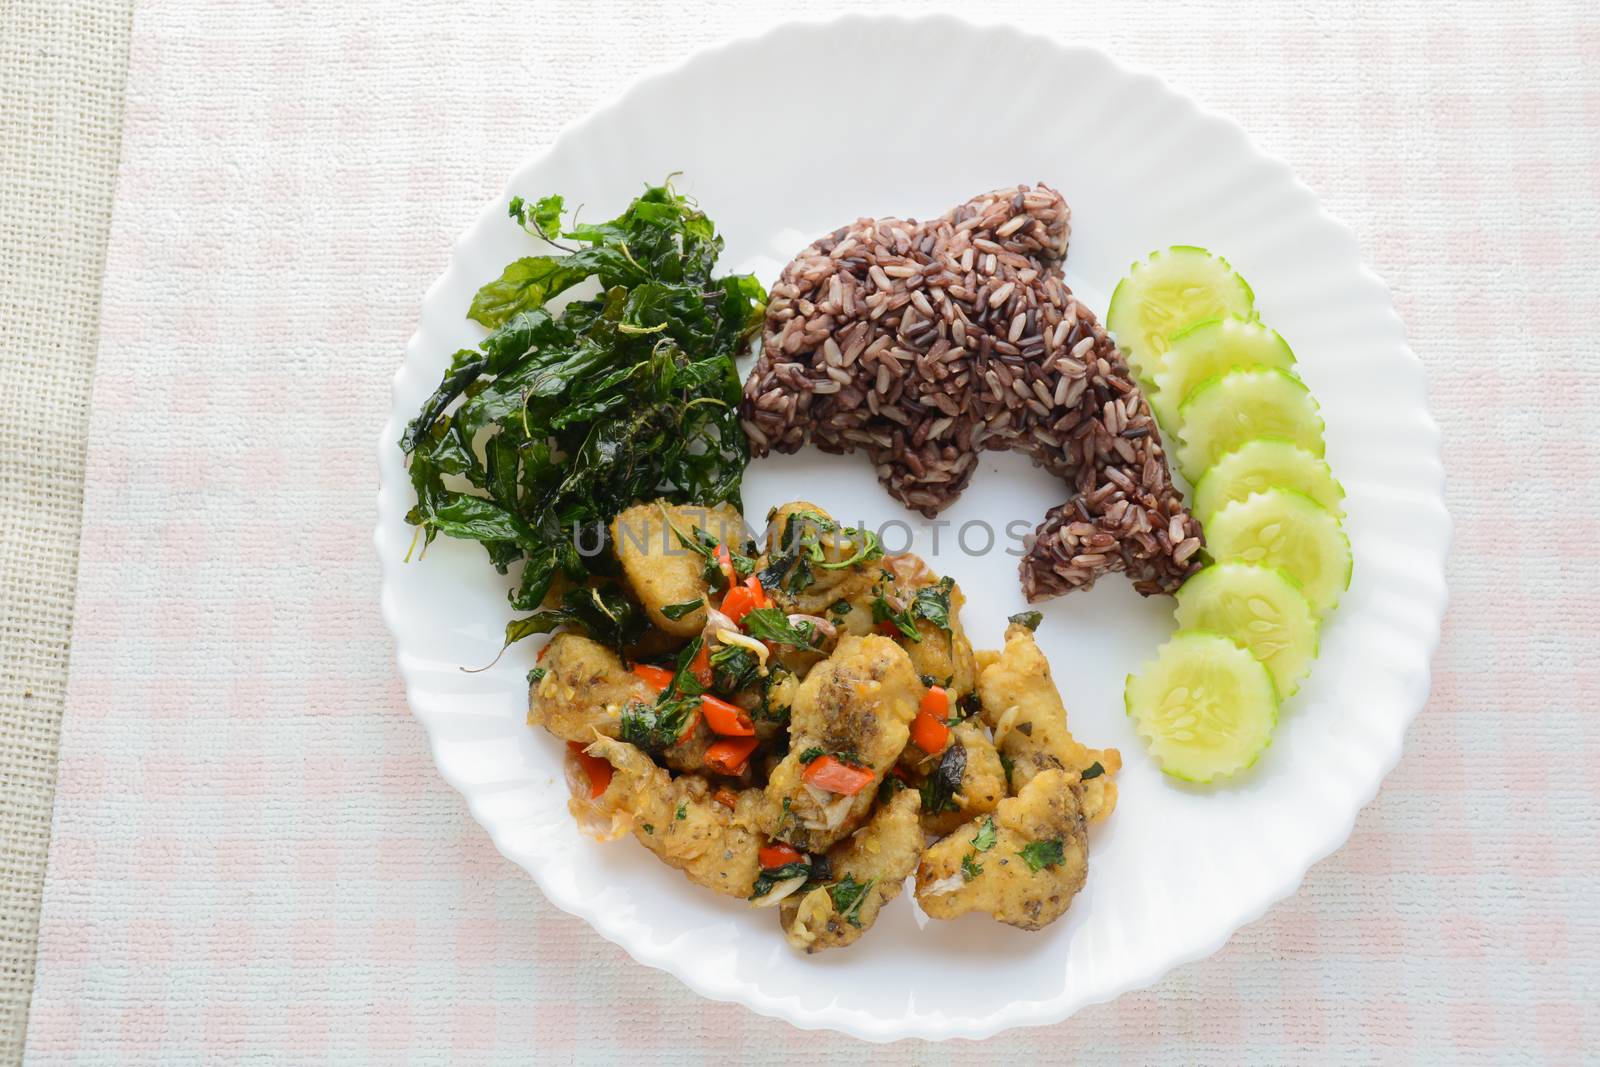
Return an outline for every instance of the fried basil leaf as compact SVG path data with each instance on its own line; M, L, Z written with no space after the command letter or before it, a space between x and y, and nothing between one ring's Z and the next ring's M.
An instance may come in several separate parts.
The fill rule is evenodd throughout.
M642 613L617 584L609 583L599 586L570 589L564 596L560 607L540 611L528 617L511 621L506 628L505 641L507 645L531 635L549 633L562 626L570 627L619 652L638 641L647 625Z
M960 809L954 797L960 790L967 763L966 748L958 741L953 741L936 766L919 788L922 799L921 810L927 814L937 814L944 811L956 811Z
M810 877L811 866L803 862L794 862L775 868L762 869L752 887L752 891L748 899L754 900L766 895L777 883L801 876Z
M909 605L904 609L897 612L884 596L880 594L875 596L871 603L872 616L874 624L880 626L886 623L890 624L904 636L915 642L921 642L921 635L915 625L915 618Z
M827 891L838 915L857 928L861 928L860 911L867 893L876 882L877 878L870 879L865 883L858 883L848 872L840 881L828 887Z
M776 702L773 697L773 690L782 679L789 676L789 672L778 666L772 666L763 680L761 702L756 714L758 718L774 722L788 722L791 711L789 705Z
M680 620L704 605L704 598L697 598L693 600L680 603L665 605L660 609L663 616L674 621Z
M649 704L637 701L628 703L621 712L619 737L623 740L649 752L658 753L681 739L700 704L698 697L678 697Z
M718 648L708 656L712 671L712 688L726 696L730 696L759 682L760 661L749 649L735 645L725 645Z
M947 633L951 632L950 612L951 608L950 598L954 583L953 579L947 576L940 579L938 583L920 588L915 593L909 609L913 618L926 619Z
M760 640L790 645L799 648L809 648L813 644L816 629L808 622L791 623L779 608L760 608L749 611L742 620L742 626L749 635Z

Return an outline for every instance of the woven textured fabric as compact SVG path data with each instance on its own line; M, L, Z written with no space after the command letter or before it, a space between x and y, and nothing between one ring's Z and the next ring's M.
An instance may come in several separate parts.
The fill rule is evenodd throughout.
M1600 776L1595 429L1600 377L1588 328L1600 282L1600 30L1586 7L1521 0L1468 8L1415 0L1215 5L992 3L986 10L1158 71L1205 104L1233 115L1355 227L1368 261L1388 279L1433 383L1457 525L1452 601L1432 699L1410 734L1407 754L1342 850L1216 956L1054 1027L1008 1033L981 1045L867 1047L699 999L546 904L526 876L500 858L437 773L404 701L377 608L373 445L422 292L447 262L452 240L520 160L648 67L788 15L794 5L743 0L707 4L550 2L493 6L396 0L383 4L148 4L136 16L94 392L72 668L28 1050L32 1064L666 1062L1027 1062L1065 1059L1192 1062L1581 1061L1600 1045L1600 904L1595 802ZM781 166L783 130L737 132ZM873 8L839 1L807 11Z
M79 528L84 451L108 211L116 172L131 0L8 0L0 5L0 1064L19 1061L33 970L37 919L46 867L59 725L65 694Z

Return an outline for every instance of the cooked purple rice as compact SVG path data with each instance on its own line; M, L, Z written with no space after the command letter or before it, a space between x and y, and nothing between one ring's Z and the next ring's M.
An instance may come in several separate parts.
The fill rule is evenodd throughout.
M889 494L930 518L954 500L969 483L983 449L1019 450L1072 487L1073 497L1045 514L1020 565L1021 585L1030 601L1089 586L1105 571L1126 571L1140 593L1172 592L1197 566L1201 532L1171 480L1159 429L1123 358L1092 312L1076 300L1060 273L1070 234L1070 210L1059 193L1042 184L984 193L928 223L890 218L859 220L816 241L789 264L770 291L762 352L744 387L741 417L755 454L796 451L809 440L828 453L866 450Z

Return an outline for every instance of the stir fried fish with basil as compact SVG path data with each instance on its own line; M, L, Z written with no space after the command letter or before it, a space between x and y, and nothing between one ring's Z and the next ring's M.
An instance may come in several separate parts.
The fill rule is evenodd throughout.
M583 829L602 840L629 834L696 883L774 911L791 946L809 953L849 945L864 935L915 872L918 902L936 919L977 911L1034 930L1059 917L1083 883L1086 867L1085 823L1112 810L1117 752L1085 749L1068 732L1064 706L1026 620L1010 626L1003 651L975 653L961 624L962 590L911 554L887 555L871 532L846 526L815 505L798 501L772 511L759 549L733 511L653 501L622 510L610 529L614 566L591 562L597 576L565 591L558 632L530 677L530 721L569 743L570 808Z
M479 290L465 314L489 331L477 348L457 352L400 440L418 501L409 514L420 553L439 535L478 541L499 573L517 575L505 643L555 633L530 675L529 720L567 743L571 810L584 830L604 840L629 834L697 884L774 910L791 944L809 953L853 943L919 867L937 884L951 859L983 881L932 896L931 915L987 910L1003 921L1038 926L1058 915L1082 880L1082 837L1064 828L1069 812L1103 817L1114 803L1115 750L1096 753L1071 741L1062 704L1035 645L1009 633L1004 653L975 653L961 625L962 590L911 554L887 556L872 531L850 527L803 500L772 511L762 546L746 536L738 506L750 446L738 419L741 385L735 362L765 317L765 292L753 277L715 273L723 242L708 216L668 184L648 188L612 220L579 224L559 196L510 201L510 219L549 248L517 260ZM967 852L988 839L1031 860L968 859Z

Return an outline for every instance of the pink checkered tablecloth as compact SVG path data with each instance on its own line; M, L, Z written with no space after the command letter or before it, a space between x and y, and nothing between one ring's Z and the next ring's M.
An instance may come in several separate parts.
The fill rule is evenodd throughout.
M701 1000L546 904L528 878L500 857L432 766L421 729L408 714L377 608L372 447L423 289L444 267L452 240L519 161L647 67L788 14L779 2L641 3L239 5L142 3L134 30L121 175L114 204L89 455L74 655L28 1050L32 1064L616 1061L1015 1062L1061 1058L1142 1061L1592 1061L1600 1044L1600 713L1600 465L1600 366L1591 332L1600 280L1600 23L1587 5L1513 0L1478 7L1415 2L1251 3L1195 12L1154 4L996 3L988 9L1060 38L1098 43L1239 120L1355 228L1369 262L1391 283L1443 423L1455 537L1450 608L1431 701L1410 732L1407 753L1345 848L1312 870L1302 889L1208 960L1065 1023L972 1045L869 1047Z

